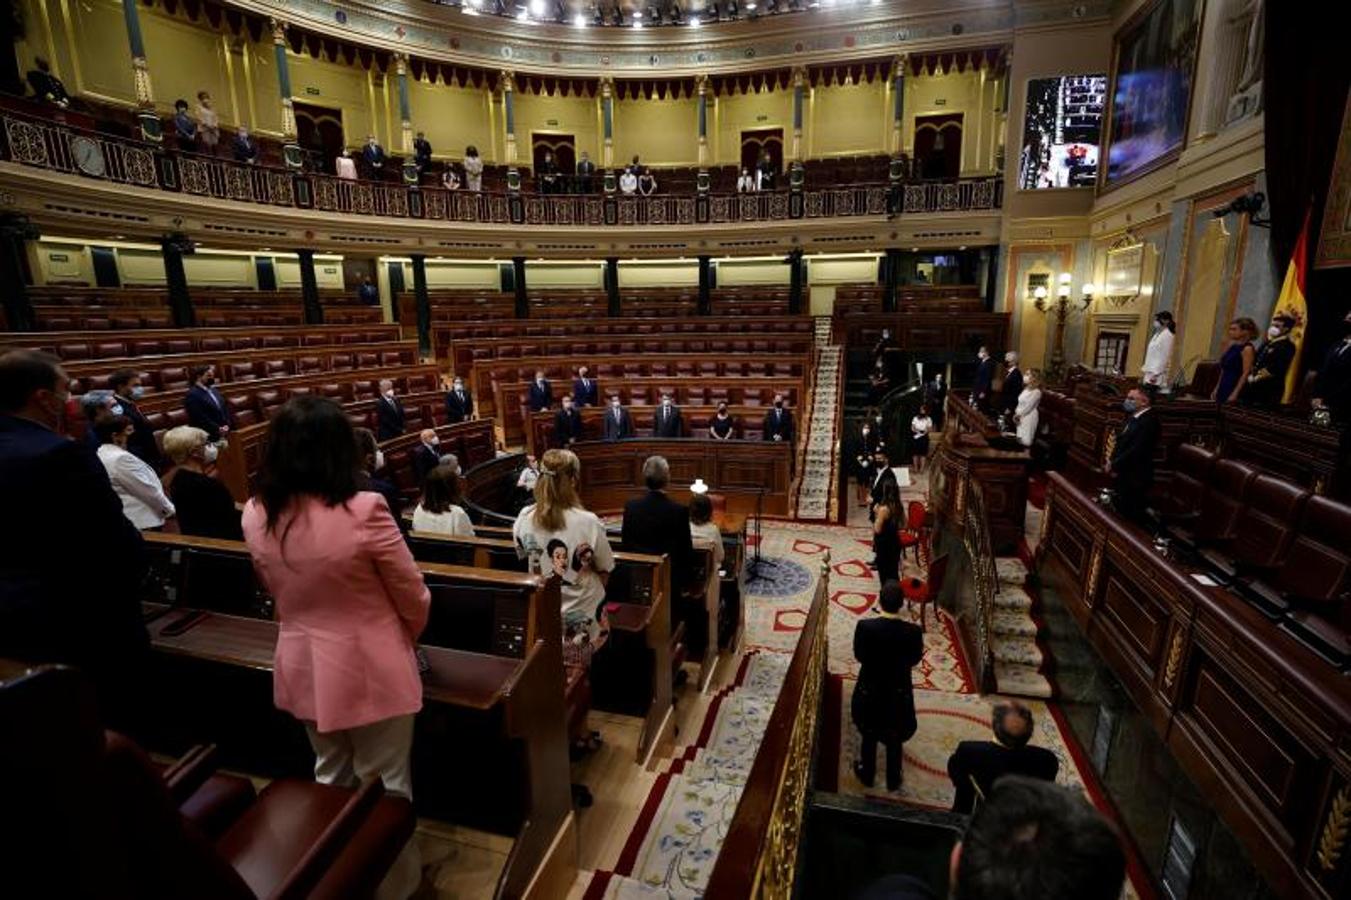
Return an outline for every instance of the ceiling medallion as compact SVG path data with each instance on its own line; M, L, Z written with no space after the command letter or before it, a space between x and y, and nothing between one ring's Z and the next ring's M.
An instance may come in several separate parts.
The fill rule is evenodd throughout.
M346 11L340 9L340 10L335 11L335 19L338 24L343 25L347 24L348 18Z
M552 62L556 63L561 63L562 59L561 53L555 50L551 55Z
M854 47L856 42L856 38L852 35L846 35L844 38L844 45L846 48L850 48Z
M514 52L512 48L504 45L500 49L500 53L503 58L508 59L513 58Z
M753 48L745 48L744 54L746 58L754 58L756 55L756 50Z
M802 53L804 50L804 45L801 41L794 43L794 53Z

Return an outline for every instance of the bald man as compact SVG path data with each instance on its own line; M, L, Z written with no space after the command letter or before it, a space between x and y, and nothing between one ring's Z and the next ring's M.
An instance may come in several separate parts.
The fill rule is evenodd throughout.
M992 713L993 740L961 742L948 760L948 773L955 789L953 811L968 814L973 810L978 790L982 797L988 795L995 781L1003 775L1016 774L1053 782L1058 774L1059 760L1052 752L1044 748L1028 745L1034 730L1032 711L1025 705L1016 701L1003 701L994 705Z
M382 442L403 435L405 427L405 411L396 396L393 381L384 378L379 384L380 395L377 404L377 412L378 440Z
M420 432L420 442L412 454L411 461L417 483L420 487L426 475L440 463L439 439L434 429L425 429Z

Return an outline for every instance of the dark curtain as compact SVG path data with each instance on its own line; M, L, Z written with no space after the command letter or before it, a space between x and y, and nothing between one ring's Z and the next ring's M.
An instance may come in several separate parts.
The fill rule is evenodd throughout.
M1309 250L1310 266L1306 287L1310 324L1303 360L1308 367L1316 367L1325 348L1339 336L1333 326L1351 304L1351 268L1317 270L1312 268L1351 76L1347 63L1345 30L1331 27L1325 17L1286 2L1265 4L1265 158L1273 256L1279 286L1282 280L1303 220L1312 200Z

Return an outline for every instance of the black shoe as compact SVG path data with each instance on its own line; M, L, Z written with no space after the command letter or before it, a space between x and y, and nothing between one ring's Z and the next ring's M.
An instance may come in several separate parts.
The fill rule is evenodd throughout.
M593 804L593 798L591 793L585 785L575 783L571 785L572 800L575 806L580 809L590 808Z
M863 765L862 761L855 761L852 767L854 775L865 787L870 788L874 787L874 779L870 778L865 778L863 774Z

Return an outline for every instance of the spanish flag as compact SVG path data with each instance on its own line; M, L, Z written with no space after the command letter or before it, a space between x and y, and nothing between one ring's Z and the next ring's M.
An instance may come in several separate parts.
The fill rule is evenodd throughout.
M1307 249L1311 212L1307 212L1291 257L1282 288L1275 305L1274 315L1287 315L1295 321L1289 336L1295 348L1295 355L1288 369L1282 403L1289 403L1293 401L1298 389L1301 368L1302 349L1307 318L1307 306L1305 296L1307 265Z

